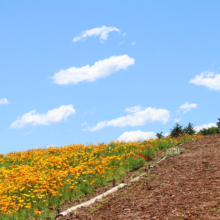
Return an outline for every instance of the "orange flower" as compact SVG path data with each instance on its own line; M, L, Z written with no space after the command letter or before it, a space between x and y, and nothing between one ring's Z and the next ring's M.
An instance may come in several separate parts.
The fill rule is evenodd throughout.
M40 215L42 213L36 209L34 211L36 215Z

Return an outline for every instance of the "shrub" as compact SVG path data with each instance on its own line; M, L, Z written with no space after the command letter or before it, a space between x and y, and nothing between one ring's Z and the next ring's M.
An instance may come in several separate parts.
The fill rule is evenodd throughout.
M173 156L181 154L182 150L181 148L177 147L169 149L168 149L165 154L165 156L170 157L168 156Z
M204 128L198 132L199 135L202 134L206 136L208 135L217 134L218 132L218 127L213 127L209 128Z

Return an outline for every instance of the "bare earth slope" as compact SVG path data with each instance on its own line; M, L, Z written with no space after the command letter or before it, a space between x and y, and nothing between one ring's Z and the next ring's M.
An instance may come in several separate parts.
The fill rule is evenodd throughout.
M108 220L119 219L154 219L158 220L163 219L194 220L205 219L203 220L220 219L220 134L202 138L198 140L194 140L181 146L187 149L183 154L177 156L169 157L162 161L153 168L146 172L145 176L137 182L135 182L104 199L87 208L81 208L75 213L59 218L59 220L82 219L88 219L95 220L104 219Z

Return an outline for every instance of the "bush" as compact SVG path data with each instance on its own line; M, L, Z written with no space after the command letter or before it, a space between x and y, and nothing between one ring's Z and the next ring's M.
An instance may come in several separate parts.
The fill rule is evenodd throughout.
M213 127L209 128L204 128L198 132L198 134L202 134L206 136L208 135L217 134L218 132L218 127Z
M181 148L177 147L169 149L165 152L165 156L170 157L168 156L173 156L181 154L182 150Z

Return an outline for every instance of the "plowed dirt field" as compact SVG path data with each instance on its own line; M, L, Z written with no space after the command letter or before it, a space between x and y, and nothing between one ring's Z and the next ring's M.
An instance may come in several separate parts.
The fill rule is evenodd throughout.
M76 213L72 213L57 219L62 220L82 219L99 220L103 219L107 220L120 219L126 220L129 219L135 220L139 219L154 220L175 220L205 220L220 219L220 133L189 142L180 146L186 149L182 154L175 156L168 157L156 165L151 169L147 170L146 175L142 177L139 181L130 184L124 188L98 202L95 203L89 207L79 209Z

